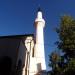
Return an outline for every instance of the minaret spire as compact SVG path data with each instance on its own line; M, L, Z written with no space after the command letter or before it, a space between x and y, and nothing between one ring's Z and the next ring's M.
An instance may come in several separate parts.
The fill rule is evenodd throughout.
M43 18L42 12L40 8L38 8L37 16L35 20L36 32L36 40L35 49L35 53L37 64L37 70L38 72L44 70L46 70L45 58L44 47L44 34L45 20Z
M40 7L39 6L37 14L37 18L42 19L42 12Z
M44 21L43 16L41 8L39 7L37 12L37 16L35 22L35 23L40 22L39 21L43 23L42 25L44 28L45 24L45 19ZM37 24L35 24L35 25L36 25Z

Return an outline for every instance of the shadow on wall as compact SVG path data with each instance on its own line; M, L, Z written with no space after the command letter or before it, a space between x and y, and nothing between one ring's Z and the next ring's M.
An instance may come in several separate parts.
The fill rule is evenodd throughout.
M4 57L0 59L0 75L10 75L11 72L12 62L11 58L7 56L4 56Z
M37 70L39 71L43 70L41 68L41 63L38 63L37 66Z
M19 59L18 64L16 72L16 75L22 75L22 68L23 70L22 65L22 61L20 60Z
M41 67L41 63L38 63L37 66L38 73L34 75L40 75Z
M6 56L4 56L4 57L0 59L0 75L22 75L22 61L20 59L18 62L18 66L16 68L16 72L14 74L12 71L12 59L10 57Z
M18 61L18 65L14 68L14 72L12 68L13 67L12 63L13 65L12 59L8 56L2 56L4 57L0 57L0 75L22 75L23 67L25 66L22 66L22 61L20 60Z

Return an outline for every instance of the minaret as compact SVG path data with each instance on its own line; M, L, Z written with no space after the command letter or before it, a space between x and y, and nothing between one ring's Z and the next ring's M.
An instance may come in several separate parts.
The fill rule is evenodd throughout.
M42 12L39 7L37 14L37 16L35 20L36 34L36 39L35 43L36 41L35 46L35 52L36 62L37 68L37 72L39 72L43 70L46 70L45 58L44 47L44 30L45 24L45 20L43 19Z

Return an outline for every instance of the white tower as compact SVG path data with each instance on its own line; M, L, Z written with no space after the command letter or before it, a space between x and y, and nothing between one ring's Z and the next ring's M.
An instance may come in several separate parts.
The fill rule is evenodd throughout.
M36 37L35 50L36 64L37 68L37 72L39 72L45 70L46 70L45 58L44 49L44 31L43 30L45 26L45 21L42 16L42 12L39 7L37 14L37 16L35 20L36 33Z

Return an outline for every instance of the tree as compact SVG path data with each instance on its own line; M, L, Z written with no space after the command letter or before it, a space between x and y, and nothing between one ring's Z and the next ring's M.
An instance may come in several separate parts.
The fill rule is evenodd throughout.
M58 48L62 50L64 52L65 52L68 57L73 57L71 58L75 57L75 19L71 18L73 17L67 16L63 16L61 19L61 20L59 28L56 29L57 32L59 37L59 41L57 41Z
M49 55L49 62L50 60L49 66L52 67L52 71L51 74L54 75L56 74L57 75L61 72L61 69L58 64L60 61L60 55L55 51L53 52Z
M61 16L59 28L56 28L56 31L59 37L59 41L56 42L56 43L58 50L60 50L64 53L62 57L61 55L59 56L57 53L57 55L57 56L56 55L55 52L53 55L53 53L49 56L50 60L49 58L50 63L48 64L52 67L52 71L54 74L52 75L59 75L57 74L62 75L73 75L74 72L75 74L74 69L75 71L75 19L70 16L66 16L66 15L62 17ZM54 60L55 59L54 61L52 57L55 56ZM58 55L59 57L60 59L59 61L58 57L57 57Z

